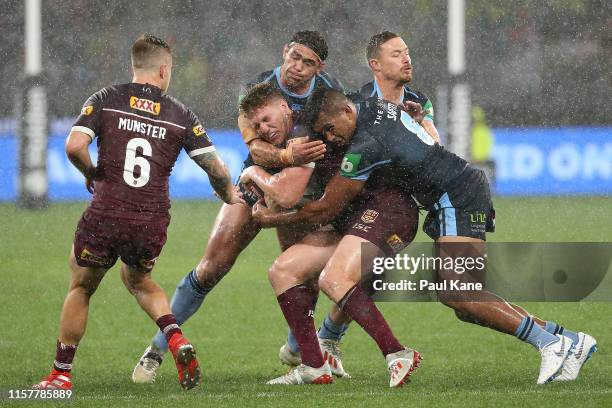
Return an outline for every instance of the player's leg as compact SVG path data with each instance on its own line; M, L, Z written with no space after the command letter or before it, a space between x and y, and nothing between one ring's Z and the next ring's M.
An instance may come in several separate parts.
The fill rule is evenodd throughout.
M179 382L183 388L190 389L198 385L201 378L201 370L197 361L195 349L183 335L175 317L171 312L165 292L151 277L152 264L148 267L143 267L141 262L137 265L129 265L122 261L121 268L121 278L128 291L133 295L140 306L157 325L164 335L175 360L179 376Z
M322 355L316 334L313 317L314 305L316 301L318 290L308 283L316 278L333 252L339 237L333 232L314 232L282 253L269 270L269 279L286 320L300 348L302 364L288 374L270 381L269 384L328 383L332 381L330 369Z
M251 221L251 208L241 204L229 205L224 203L215 220L203 257L195 268L189 272L178 282L170 304L172 312L175 316L179 325L184 324L201 306L206 296L229 271L235 262L238 256L249 244L261 229ZM152 339L151 344L145 351L134 368L132 380L137 383L149 383L154 382L157 370L162 362L164 356L168 349L167 339L159 329Z
M72 389L71 372L73 360L79 343L85 332L87 323L90 298L95 292L108 268L104 267L78 266L73 247L70 253L69 261L71 272L70 285L61 312L59 334L56 344L56 356L51 373L33 388Z
M179 281L171 301L171 308L180 325L184 324L201 306L206 296L230 270L239 255L249 244L258 233L260 229L251 220L251 208L241 204L230 205L224 204L221 208L213 226L203 257L195 268ZM162 355L167 350L167 344L162 333L158 332L151 343L154 349Z
M368 241L360 237L348 235L343 237L332 257L328 262L320 276L319 281L320 289L348 315L364 329L377 344L386 359L391 377L390 382L390 387L397 387L404 383L410 374L418 365L421 359L418 352L406 348L396 339L386 321L372 300L359 285L362 278L362 251L368 256L382 255L382 251Z

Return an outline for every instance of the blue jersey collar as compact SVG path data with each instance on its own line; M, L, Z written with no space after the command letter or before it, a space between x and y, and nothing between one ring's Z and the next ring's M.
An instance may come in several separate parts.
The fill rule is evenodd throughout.
M281 66L277 66L274 70L274 75L276 76L277 82L281 90L286 94L292 97L303 99L308 98L311 94L314 89L316 80L316 74L311 80L310 87L306 93L302 95L297 94L290 91L283 86L281 82L280 67Z
M374 79L373 84L373 90L371 95L369 96L373 96L375 95L380 98L383 99L382 93L376 79ZM402 87L401 101L403 102L405 99L405 86Z

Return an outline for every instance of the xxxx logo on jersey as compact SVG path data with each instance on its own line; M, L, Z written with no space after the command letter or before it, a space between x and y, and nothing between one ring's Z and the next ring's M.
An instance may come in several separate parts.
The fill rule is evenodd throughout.
M93 106L89 105L88 106L84 106L82 109L81 114L86 115L90 115L93 111Z
M130 108L150 113L156 115L160 115L160 103L156 102L146 99L142 99L135 96L130 96Z
M203 126L198 124L199 125L194 126L192 130L196 137L197 136L202 136L205 132L205 128L204 130Z

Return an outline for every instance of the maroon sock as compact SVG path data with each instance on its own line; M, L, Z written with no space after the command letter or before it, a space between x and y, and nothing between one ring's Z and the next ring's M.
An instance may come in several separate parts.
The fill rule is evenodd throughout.
M317 337L314 323L312 307L316 294L312 289L304 285L300 285L291 288L277 297L278 302L289 326L295 337L299 346L301 355L302 363L308 366L316 368L321 367L324 363Z
M394 336L386 321L370 297L369 298L359 286L355 286L353 289L349 290L339 304L344 312L354 320L372 337L379 347L384 356L385 355L405 349Z
M62 372L69 373L72 368L72 364L78 345L68 345L64 344L58 339L56 343L56 355L54 365L55 370Z
M170 338L176 333L183 334L173 314L168 314L161 317L157 319L156 323L160 329L164 334L167 341L170 341Z

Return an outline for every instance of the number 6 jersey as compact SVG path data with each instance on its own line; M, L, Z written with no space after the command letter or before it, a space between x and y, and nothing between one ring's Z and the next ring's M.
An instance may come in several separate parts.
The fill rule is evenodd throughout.
M168 188L169 176L182 148L191 157L214 151L214 147L195 114L176 99L163 93L161 89L149 84L130 83L107 87L93 94L85 103L72 129L84 133L97 140L98 154L97 164L98 174L91 208L112 215L130 219L142 220L163 214L167 216L170 206Z

